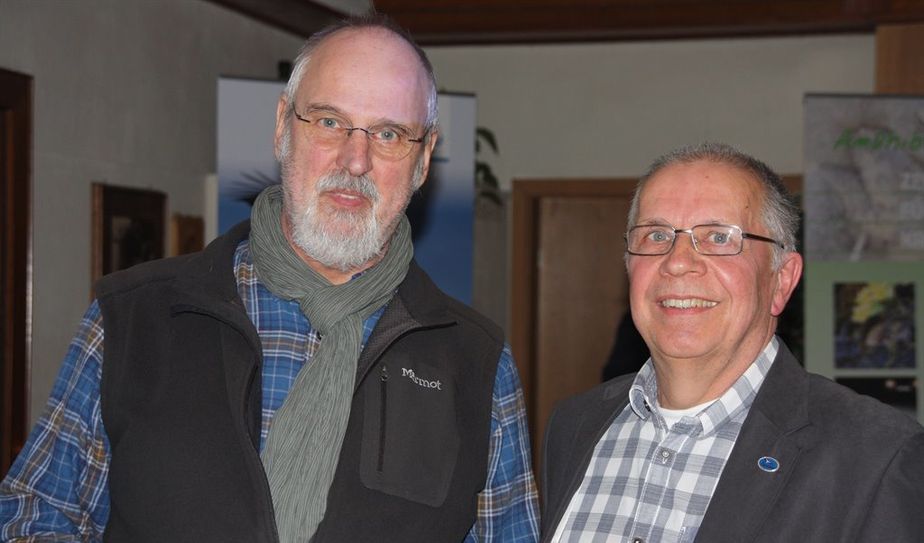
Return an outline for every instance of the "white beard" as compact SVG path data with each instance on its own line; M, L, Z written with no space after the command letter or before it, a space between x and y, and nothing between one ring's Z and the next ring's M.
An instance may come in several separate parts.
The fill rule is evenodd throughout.
M344 272L358 268L379 256L393 230L393 224L384 229L376 215L379 197L375 184L367 175L353 177L345 172L326 174L316 183L315 192L303 203L291 192L289 183L284 182L285 194L285 208L292 231L292 241L312 258L327 267ZM331 189L347 189L361 193L373 205L360 211L320 208L320 197L323 192Z
M309 256L326 267L345 272L359 268L381 255L411 199L413 192L423 184L424 158L422 154L416 164L399 212L385 224L378 220L379 194L374 182L367 174L355 177L344 171L328 173L319 179L312 194L300 199L291 187L298 182L291 182L290 130L286 130L277 149L277 158L281 165L282 184L284 191L284 207L291 229L292 241ZM319 205L321 194L330 189L346 189L358 192L368 199L372 206L361 211L332 210L322 211Z

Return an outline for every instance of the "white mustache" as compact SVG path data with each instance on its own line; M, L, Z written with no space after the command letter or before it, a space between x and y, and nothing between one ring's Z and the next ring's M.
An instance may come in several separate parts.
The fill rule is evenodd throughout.
M348 190L360 193L372 203L376 203L379 198L379 194L374 182L368 175L353 176L344 171L340 171L326 174L319 179L316 186L317 192L322 192L330 190Z

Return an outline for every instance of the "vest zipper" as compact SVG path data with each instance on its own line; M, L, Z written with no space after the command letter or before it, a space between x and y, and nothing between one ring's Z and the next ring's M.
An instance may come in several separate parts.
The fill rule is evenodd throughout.
M387 371L387 367L383 365L380 374L380 427L378 452L377 471L382 473L384 465L385 442L387 425L386 409L387 403L387 383L389 376Z

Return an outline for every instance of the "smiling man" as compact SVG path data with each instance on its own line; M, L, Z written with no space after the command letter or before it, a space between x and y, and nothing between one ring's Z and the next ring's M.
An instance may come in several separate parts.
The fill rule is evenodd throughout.
M652 355L637 375L619 377L556 407L546 434L543 476L544 504L543 541L684 542L818 541L924 541L924 463L924 429L902 413L803 370L775 333L777 320L801 276L802 258L795 250L798 215L778 176L761 162L719 143L680 149L655 161L638 185L629 214L626 255L632 316Z
M369 17L347 20L315 34L303 47L277 109L275 144L283 185L269 188L256 200L250 221L236 227L198 254L146 264L104 278L68 353L46 410L0 488L0 539L228 542L534 542L538 536L537 509L522 394L510 352L499 327L441 292L414 262L406 208L413 192L425 181L437 135L437 94L431 67L422 50L387 18Z

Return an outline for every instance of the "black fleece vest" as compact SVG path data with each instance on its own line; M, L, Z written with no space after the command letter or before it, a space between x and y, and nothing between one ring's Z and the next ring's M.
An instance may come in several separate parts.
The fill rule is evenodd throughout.
M109 481L111 512L105 536L106 541L272 542L277 540L270 494L258 452L262 398L260 340L238 297L232 268L234 248L249 232L245 223L209 246L203 253L150 263L105 278L96 286L105 328L103 374L101 388L102 415L111 450ZM360 358L350 420L324 518L312 542L402 541L415 542L461 541L476 519L477 494L485 485L494 376L503 341L500 330L478 314L441 293L415 263L374 330Z

